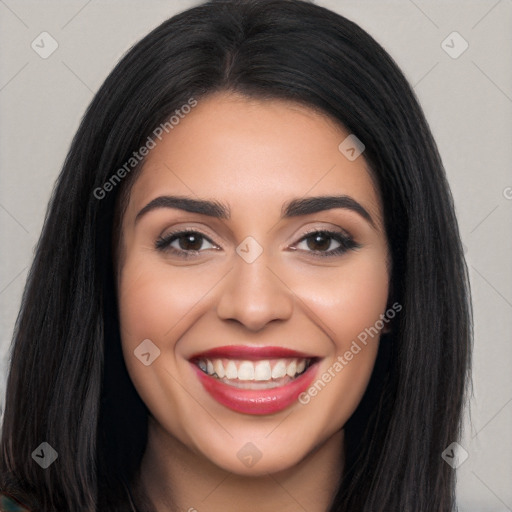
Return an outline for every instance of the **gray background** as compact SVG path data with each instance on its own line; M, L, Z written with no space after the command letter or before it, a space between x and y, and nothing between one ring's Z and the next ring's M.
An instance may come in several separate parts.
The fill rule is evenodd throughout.
M458 469L458 495L461 511L512 511L512 345L510 337L512 326L512 228L512 0L439 2L414 0L362 1L318 0L318 4L331 8L359 24L381 43L399 64L418 96L439 146L452 188L471 277L475 311L474 396L461 444L470 456ZM0 0L0 239L2 255L0 270L0 398L3 405L9 346L23 288L52 187L85 108L115 63L133 44L168 17L198 2L179 0L137 2L124 0L44 1ZM60 46L51 56L44 60L30 46L44 30L50 33ZM467 50L455 59L446 54L441 43L455 30L470 44ZM457 52L462 41L450 39L445 44Z

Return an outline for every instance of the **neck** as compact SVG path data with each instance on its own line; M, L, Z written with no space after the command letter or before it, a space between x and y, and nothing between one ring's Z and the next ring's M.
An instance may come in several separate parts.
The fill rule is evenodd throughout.
M173 512L177 511L198 512L205 510L212 512L276 512L291 512L304 509L310 512L325 512L328 508L340 482L342 470L343 431L338 431L293 467L276 473L252 477L237 475L224 470L190 449L161 429L150 415L148 426L148 440L136 485L136 501L141 504L150 500L153 506L152 512ZM141 512L147 510L139 505Z

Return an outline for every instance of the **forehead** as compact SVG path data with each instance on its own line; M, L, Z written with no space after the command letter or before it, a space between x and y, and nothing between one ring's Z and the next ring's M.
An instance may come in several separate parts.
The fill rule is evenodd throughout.
M149 152L140 175L132 188L130 202L133 208L139 208L159 195L176 193L201 198L214 198L231 206L233 218L238 210L260 214L263 208L273 210L289 199L311 195L347 194L362 202L379 224L382 220L382 211L377 191L363 156L350 161L338 147L351 133L327 116L299 104L281 100L261 100L230 93L216 93L203 99L168 132L162 136L162 140L155 139L156 147Z

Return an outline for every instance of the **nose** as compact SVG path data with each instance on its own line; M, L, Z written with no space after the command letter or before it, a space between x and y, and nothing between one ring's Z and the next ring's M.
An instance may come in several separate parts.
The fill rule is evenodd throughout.
M293 293L276 271L269 267L266 259L263 255L254 262L248 263L240 258L235 261L234 268L228 273L220 291L221 295L217 307L217 316L223 320L230 320L238 322L250 331L259 331L272 321L289 319L293 311Z

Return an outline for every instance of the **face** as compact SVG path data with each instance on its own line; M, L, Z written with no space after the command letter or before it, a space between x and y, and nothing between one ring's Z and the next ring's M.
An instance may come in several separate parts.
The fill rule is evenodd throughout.
M388 252L380 200L365 163L364 154L355 159L337 147L349 134L328 118L305 107L278 100L264 101L218 92L200 101L150 152L131 192L122 223L121 257L118 266L118 294L123 353L130 377L151 414L150 428L215 465L238 474L262 474L291 468L340 431L360 402L374 366L388 298ZM257 463L249 465L247 456L261 456Z

